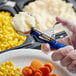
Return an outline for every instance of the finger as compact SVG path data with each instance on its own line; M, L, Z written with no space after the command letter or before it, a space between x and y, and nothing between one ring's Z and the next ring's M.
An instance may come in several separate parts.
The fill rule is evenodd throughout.
M64 27L65 25L70 31L75 32L76 32L76 23L75 23L71 20L60 17L56 17L56 19L57 21L62 23Z
M54 61L58 61L61 60L66 56L68 56L66 55L75 49L71 46L66 46L68 47L61 48L52 54L52 58Z
M76 60L76 50L75 50L71 52L63 59L62 59L61 63L63 66L67 66L71 64L73 61L74 60Z
M50 50L50 48L49 44L42 44L41 46L41 50L46 54L48 54Z
M70 72L75 73L76 73L76 60L74 60L71 65L70 64L67 68Z
M67 38L58 39L57 42L60 43L67 45L71 45L72 43L71 42L71 38L69 37L65 37Z

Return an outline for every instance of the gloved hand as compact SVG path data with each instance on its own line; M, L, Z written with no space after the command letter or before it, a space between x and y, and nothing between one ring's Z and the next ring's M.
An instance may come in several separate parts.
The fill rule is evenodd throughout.
M75 51L76 47L76 23L70 20L59 17L57 17L56 20L61 23L63 24L63 26L67 27L72 33L72 35L68 37L61 39L58 40L59 43L66 44L67 46L63 48L61 48L55 51L52 55L52 59L55 61L61 61L59 62L71 72L74 73L76 73L76 49ZM43 52L50 51L52 51L50 48L49 44L43 44L42 47Z

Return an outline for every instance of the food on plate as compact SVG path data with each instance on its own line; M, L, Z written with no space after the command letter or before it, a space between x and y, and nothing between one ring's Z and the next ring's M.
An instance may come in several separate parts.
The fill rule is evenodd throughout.
M39 73L39 68L42 67L42 63L40 61L36 60L32 61L33 62L29 65L31 66L26 66L22 69L22 73L25 75L33 75L33 73L38 72L34 75L39 74L38 71Z
M37 70L34 74L33 76L42 76L42 72L39 70Z
M13 18L14 17L12 17L10 12L1 11L0 14L0 51L7 50L5 49L10 49L10 48L18 46L24 43L26 40L27 39L26 36L21 36L18 34L16 32L13 28L11 23Z
M32 27L35 27L35 19L32 15L31 17L30 14L26 12L20 12L20 13L15 15L15 17L13 17L13 19L12 24L14 28L18 31L22 32L26 32L30 31Z
M48 67L41 67L40 70L41 71L43 76L49 76L50 70Z
M49 76L56 76L58 75L54 73Z
M22 73L25 75L32 75L33 74L33 70L28 66L27 66L22 69Z
M66 3L65 1L61 0L37 0L32 2L31 2L27 5L24 6L23 11L28 12L32 15L33 15L36 21L36 27L41 30L44 31L55 26L56 21L56 17L59 16L69 19L75 20L76 22L76 14L73 9L72 6L74 5L70 3ZM59 32L64 30L65 29L61 26L58 26L60 27L56 30L55 31L55 32Z
M45 63L44 66L49 68L50 70L51 73L53 69L53 68L52 64L48 63Z
M36 60L32 61L33 62L29 65L31 66L26 66L22 69L22 73L21 74L21 69L20 65L17 69L15 66L12 61L7 61L0 65L0 76L57 76L57 74L53 73L54 74L49 74L53 71L53 67L51 63L49 62L45 63L43 67L42 64L40 61Z
M14 64L12 63L14 62L8 61L7 61L1 65L0 68L0 76L22 76L22 73L20 73L21 67L16 68Z
M30 66L30 68L31 66L34 71L35 71L39 69L41 66L42 68L42 63L39 61L38 60L34 60L34 62L33 60Z
M53 70L53 65L52 64L48 62L43 65L45 66L42 66L42 63L40 61L36 60L32 61L32 62L30 66L26 66L22 69L22 73L26 76L26 75L29 76L57 76L57 74L53 73L55 74L50 74Z

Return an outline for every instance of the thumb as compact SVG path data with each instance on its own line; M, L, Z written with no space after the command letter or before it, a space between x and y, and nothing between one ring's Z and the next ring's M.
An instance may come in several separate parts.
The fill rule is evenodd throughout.
M46 54L48 54L50 52L50 48L49 44L42 44L41 46L41 50Z
M76 23L71 20L60 17L56 17L56 20L61 23L64 24L62 25L68 28L68 29L74 33L76 33Z

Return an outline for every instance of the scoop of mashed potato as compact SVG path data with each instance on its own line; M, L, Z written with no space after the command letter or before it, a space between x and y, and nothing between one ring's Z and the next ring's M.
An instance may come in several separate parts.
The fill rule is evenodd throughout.
M25 32L26 32L30 31L32 27L35 27L35 19L32 15L31 17L30 14L26 12L20 12L20 13L15 15L15 17L13 17L13 22L12 20L13 27L14 27L16 31Z
M71 19L76 21L76 14L73 9L72 6L74 5L70 3L66 3L65 1L61 0L37 0L35 1L30 3L23 8L23 11L29 12L35 17L36 23L37 28L43 31L44 31L55 26L56 21L56 17L59 16L66 18ZM60 26L58 30L55 31L62 31L63 29L62 25L61 28Z

